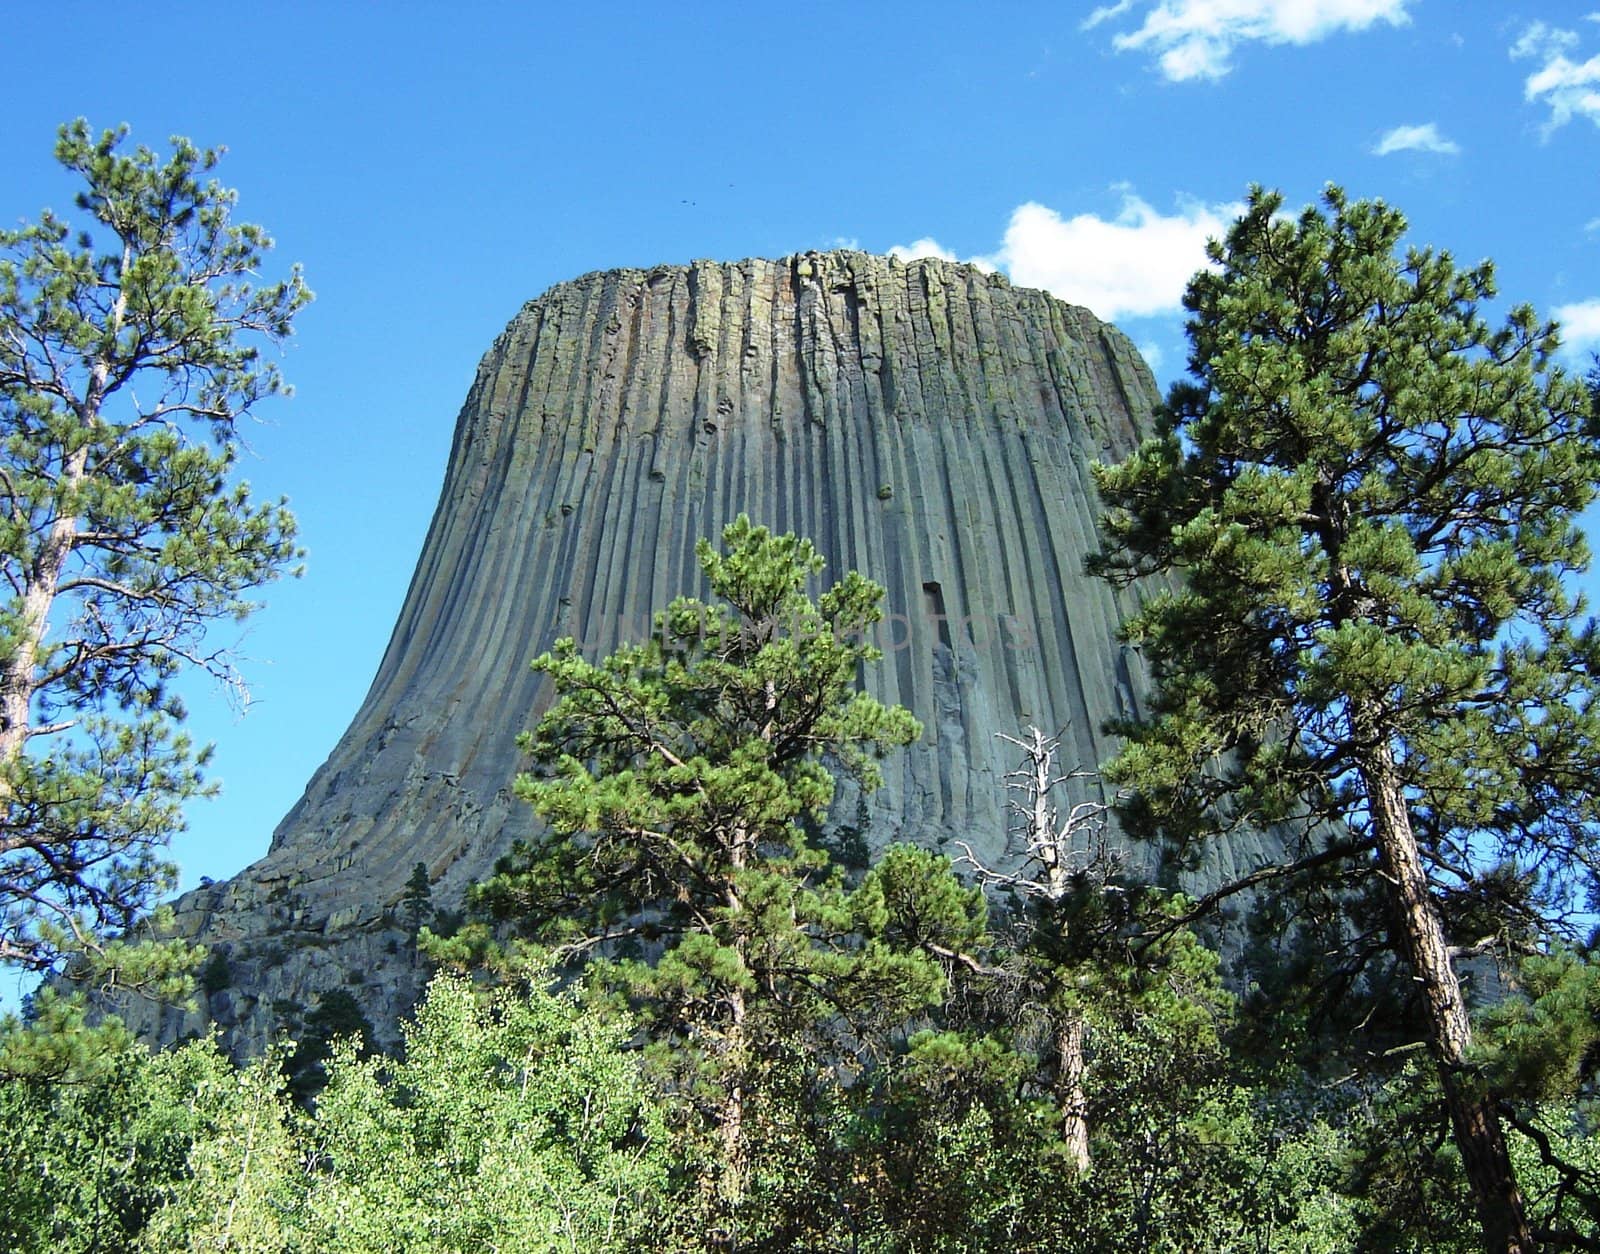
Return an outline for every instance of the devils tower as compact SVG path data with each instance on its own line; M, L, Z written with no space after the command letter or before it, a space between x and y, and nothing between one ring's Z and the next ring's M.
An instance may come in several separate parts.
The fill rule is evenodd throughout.
M927 728L921 742L885 763L885 787L868 802L842 791L830 822L864 856L899 838L938 848L963 839L994 861L1005 854L1005 776L1016 756L995 734L1062 729L1068 758L1090 767L1108 755L1103 721L1136 708L1145 682L1137 660L1115 638L1126 603L1081 571L1097 541L1090 462L1127 454L1156 398L1153 378L1126 336L1088 312L973 267L845 252L595 273L557 286L522 308L483 358L457 423L440 499L394 633L363 707L256 864L178 902L182 929L213 947L205 1009L248 1051L327 991L348 989L380 1024L408 1006L422 975L408 947L401 900L415 864L425 864L434 906L449 907L533 821L510 791L520 764L515 739L549 700L527 663L565 634L595 657L648 632L652 613L680 593L700 591L693 547L742 511L766 526L811 537L828 561L827 580L855 568L887 587L883 661L865 677L874 696L909 706ZM198 1024L172 1017L146 1028L167 1039Z

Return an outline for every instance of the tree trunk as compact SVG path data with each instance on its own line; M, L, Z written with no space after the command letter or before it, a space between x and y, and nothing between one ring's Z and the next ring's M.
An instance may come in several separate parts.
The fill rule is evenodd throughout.
M1058 1028L1056 1045L1058 1058L1057 1098L1062 1117L1062 1135L1068 1158L1077 1172L1086 1172L1091 1165L1087 1108L1084 1080L1086 1071L1085 1048L1086 1025L1081 1013L1067 1012Z
M747 1004L744 989L734 984L727 992L730 1021L724 1040L726 1093L721 1105L718 1133L722 1143L722 1162L717 1191L723 1204L733 1206L742 1200L745 1181L745 1146L744 1131ZM728 854L729 871L723 894L733 928L732 945L739 958L739 967L746 968L747 942L743 933L742 906L736 877L747 865L752 836L743 823L734 826Z
M61 509L51 521L45 541L31 568L26 572L15 651L0 676L0 768L21 757L32 732L32 698L36 690L38 654L48 630L50 612L67 563L79 536L76 497L87 472L91 443L86 433L82 446L65 456L57 488ZM72 404L79 421L86 430L98 420L110 381L111 362L103 353L93 362L84 398ZM114 345L125 323L127 304L126 281L134 261L132 244L123 243L117 295L106 317L107 342ZM10 800L11 790L0 775L0 801Z
M1401 950L1423 995L1429 1045L1438 1067L1455 1141L1463 1161L1482 1229L1485 1249L1493 1254L1529 1254L1538 1249L1527 1224L1523 1199L1517 1184L1492 1096L1480 1089L1465 1067L1472 1034L1467 1010L1412 828L1391 747L1381 731L1381 721L1369 710L1356 709L1353 721L1357 744L1363 746L1360 768Z
M13 653L0 676L0 767L21 757L31 733L31 702L36 688L39 651L46 635L55 595L78 534L78 520L72 513L54 518L36 559L27 573ZM68 501L77 492L86 472L88 452L87 446L72 455L62 470L60 490ZM0 778L0 799L9 795L9 789Z
M732 994L733 1022L727 1040L731 1073L728 1078L719 1131L723 1147L723 1159L720 1190L724 1201L731 1204L741 1201L744 1188L744 1141L743 1132L745 1097L743 1076L745 1043L744 1036L745 1005L742 992L734 990Z

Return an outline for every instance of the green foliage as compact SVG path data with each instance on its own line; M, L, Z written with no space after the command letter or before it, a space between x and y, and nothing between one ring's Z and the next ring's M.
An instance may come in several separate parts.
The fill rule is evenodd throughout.
M1346 1204L1365 1248L1467 1252L1480 1249L1459 1153L1443 1127L1444 1098L1435 1069L1415 1060L1351 1104L1335 1150L1346 1166ZM1565 1099L1507 1107L1511 1117L1508 1139L1516 1176L1526 1196L1531 1227L1550 1248L1591 1248L1600 1237L1600 1208L1596 1202L1600 1160L1592 1135L1592 1118L1574 1110L1569 1093Z
M438 976L407 1030L404 1061L361 1060L348 1042L337 1051L307 1136L322 1173L311 1185L304 1247L355 1251L416 1250L614 1250L647 1233L667 1177L661 1118L626 1044L632 1028L625 1018L581 1011L571 996L549 993L540 977L520 992L481 994L459 976Z
M1589 390L1592 420L1596 424L1594 429L1600 432L1600 354L1591 354L1591 366L1584 379L1585 384Z
M206 1041L153 1057L123 1036L116 1042L98 1041L92 1053L94 1065L64 1079L30 1076L0 1083L0 1120L8 1134L0 1143L0 1169L8 1183L0 1193L0 1247L21 1252L128 1250L188 1172L191 1147L213 1134L239 1081L233 1066ZM72 1039L63 1031L54 1040Z
M943 1028L920 1031L894 1056L862 1072L852 1084L783 1095L789 1114L788 1171L778 1180L755 1180L765 1225L745 1231L759 1249L856 1249L880 1251L1054 1251L1243 1249L1340 1252L1352 1248L1357 1230L1354 1201L1342 1194L1344 1139L1323 1122L1300 1119L1253 1084L1209 1028L1187 1011L1161 1016L1160 998L1118 1013L1108 1008L1093 1021L1086 1085L1094 1134L1092 1167L1083 1171L1063 1149L1056 1100L1037 1076L1038 1059L1015 1046L1002 1023L991 1033Z
M1160 432L1121 466L1097 468L1109 544L1095 568L1117 579L1160 569L1182 571L1183 584L1153 595L1125 629L1153 663L1161 692L1152 718L1119 727L1130 743L1110 771L1138 791L1133 820L1185 842L1226 821L1341 820L1362 831L1366 806L1351 768L1352 711L1381 708L1383 734L1403 746L1404 794L1445 884L1440 907L1459 913L1487 898L1501 917L1572 900L1571 877L1588 851L1589 786L1571 773L1590 753L1593 639L1566 584L1589 560L1576 515L1594 496L1600 453L1586 437L1588 398L1550 362L1555 333L1523 306L1493 330L1478 310L1495 292L1489 264L1458 271L1448 254L1415 249L1396 257L1405 219L1381 202L1352 203L1330 188L1326 216L1312 208L1293 221L1277 217L1282 198L1260 191L1189 290L1192 383L1176 384L1159 416Z
M1485 1069L1496 1077L1497 1091L1517 1094L1535 1103L1583 1103L1579 1113L1591 1124L1600 1114L1595 1085L1600 1072L1600 969L1591 953L1560 950L1525 957L1506 996L1485 1010L1480 1023L1479 1054Z
M1301 1129L1262 1117L1224 1042L1232 1011L1212 956L1175 923L1134 956L1149 904L1135 886L1080 880L1070 898L1040 906L1009 950L995 947L982 890L960 884L943 855L892 845L852 889L799 821L820 819L833 790L829 765L872 775L870 754L909 735L909 718L852 693L879 591L852 575L813 606L801 592L819 564L809 545L738 521L724 535L727 557L700 548L716 606L680 599L658 621L658 637L593 665L566 643L536 664L556 680L557 702L525 743L547 772L519 784L551 828L541 842L518 849L472 897L479 908L569 955L589 956L588 985L599 1006L618 994L640 1012L650 1075L664 1092L682 1188L655 1238L665 1248L939 1250L1112 1248L1133 1230L1149 1248L1220 1247L1272 1229L1343 1233L1331 1171L1283 1176L1270 1171L1270 1143L1293 1144ZM1056 1031L1067 1020L1086 1026L1082 1084L1095 1147L1090 1172L1065 1151ZM483 956L514 972L522 942L492 943L482 922L429 949L456 962Z
M27 1079L79 1083L92 1079L113 1063L131 1044L131 1037L117 1018L93 1019L82 996L43 985L28 997L23 1018L8 1014L0 1019L0 1081Z
M415 936L426 921L435 914L431 891L431 882L425 862L418 861L414 866L401 899L401 904L407 929Z
M280 1056L270 1053L239 1070L217 1062L193 1089L207 1116L189 1145L182 1175L173 1181L133 1249L152 1252L178 1249L238 1251L242 1254L273 1254L294 1249L304 1164L295 1137L295 1117L283 1091ZM214 1044L207 1042L188 1047L206 1062L217 1057Z
M302 1103L309 1102L321 1089L326 1080L325 1062L333 1055L335 1042L345 1041L363 1058L373 1051L374 1028L351 993L343 988L320 993L316 1006L305 1014L303 1022L297 1026L295 1043L283 1060L283 1071L289 1094Z
M1450 945L1509 955L1573 933L1600 866L1595 780L1600 769L1600 639L1570 583L1590 559L1577 519L1600 485L1589 394L1553 364L1557 331L1521 306L1492 328L1480 309L1496 293L1489 263L1459 270L1447 253L1399 248L1406 221L1383 202L1353 202L1330 186L1323 207L1281 217L1281 197L1259 190L1188 290L1191 382L1175 385L1158 416L1159 432L1121 465L1096 467L1108 546L1090 567L1116 581L1170 571L1183 576L1154 591L1124 629L1150 662L1160 690L1147 716L1116 724L1127 744L1105 773L1130 791L1124 817L1131 831L1163 839L1192 866L1213 834L1238 825L1274 825L1291 847L1284 867L1257 870L1254 882L1284 888L1315 874L1314 891L1344 914L1332 930L1353 969L1389 950L1408 978L1419 1026L1439 1067L1447 1107L1490 1247L1530 1249L1493 1095L1467 1070L1470 1028Z
M218 947L211 950L198 975L198 983L201 990L208 995L218 993L230 985L232 978L231 966L226 948Z
M888 926L880 875L853 898L801 823L824 818L835 787L829 767L851 771L868 791L879 781L874 758L920 734L908 711L886 707L855 688L860 668L880 657L865 636L881 614L882 589L852 572L811 601L804 589L823 563L809 541L775 535L742 517L723 530L723 553L702 540L698 558L715 602L680 597L658 616L654 638L591 664L568 639L533 664L554 683L557 701L522 743L545 773L518 778L517 789L549 827L540 842L519 846L471 897L477 907L570 955L606 949L591 974L630 997L654 1032L650 1056L723 1143L719 1158L727 1198L740 1197L747 1150L745 1101L773 1068L822 1049L816 1034L842 1020L861 1032L938 998L943 975L926 953L897 953L876 929ZM450 944L430 943L436 957L469 955L475 936L466 931Z
M16 1251L220 1249L291 1251L704 1249L717 1243L696 1179L697 1139L682 1126L683 1101L658 1098L631 1043L638 1025L614 1009L550 990L546 971L522 967L519 987L485 991L454 975L437 977L407 1031L403 1060L361 1057L353 1040L335 1045L315 1112L300 1111L285 1088L281 1051L239 1069L204 1040L153 1057L137 1046L100 1053L101 1069L79 1082L19 1081L0 1087L7 1138L0 1146L0 1243ZM1098 1251L1111 1248L1334 1251L1353 1248L1355 1202L1337 1192L1348 1140L1318 1120L1301 1129L1273 1116L1267 1092L1240 1086L1205 1017L1169 1012L1184 999L1175 992L1107 1015L1095 1025L1095 1169L1081 1174L1060 1153L1054 1104L1029 1087L1033 1061L997 1034L927 1028L850 1077L790 1056L772 1060L745 1108L752 1137L746 1201L709 1217L737 1229L742 1249Z
M99 1069L70 1083L29 1078L0 1085L0 1114L9 1135L0 1143L0 1166L9 1184L0 1194L0 1244L21 1254L50 1251L213 1249L275 1251L621 1250L641 1241L669 1191L662 1119L626 1041L634 1029L624 1017L582 1010L534 970L526 987L483 995L457 976L436 979L408 1031L404 1062L364 1058L350 1038L334 1047L328 1083L313 1115L296 1108L285 1086L281 1051L239 1069L203 1040L154 1057L131 1043L98 1052Z
M114 998L121 988L137 988L145 995L176 1002L186 997L192 987L193 973L204 951L170 935L171 910L164 905L147 917L133 934L98 942L92 961L78 961L67 972L68 979L37 987L26 1000L23 1018L10 1014L0 1016L0 1079L24 1077L78 1083L95 1075L127 1047L129 1036L116 1016L102 1013L104 1004ZM92 1012L87 994L71 982L92 980L102 1008Z
M271 242L259 227L230 221L235 194L208 178L220 155L175 138L165 159L145 148L122 151L123 129L94 136L81 119L60 129L55 156L81 180L75 225L52 212L0 235L0 553L7 589L0 611L0 959L39 971L92 957L101 969L117 968L128 955L105 950L107 933L127 933L174 880L163 850L187 800L203 793L206 756L179 731L184 709L169 684L186 665L238 682L225 653L206 638L207 625L249 613L248 591L276 577L297 557L293 520L283 502L258 504L235 476L237 422L283 386L259 348L290 335L293 316L310 297L298 274L264 287L254 281ZM144 971L118 970L116 984L168 980L192 954L176 946Z

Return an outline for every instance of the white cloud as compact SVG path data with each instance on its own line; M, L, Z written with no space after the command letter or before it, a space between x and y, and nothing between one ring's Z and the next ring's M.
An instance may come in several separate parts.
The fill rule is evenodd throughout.
M1550 118L1544 129L1547 135L1575 117L1586 117L1600 126L1600 53L1582 62L1574 62L1567 55L1579 42L1579 36L1572 31L1551 27L1542 22L1535 22L1526 29L1509 51L1514 59L1532 58L1544 63L1525 80L1524 97L1529 102L1541 101L1549 106Z
M985 270L1002 269L1017 285L1046 289L1059 298L1086 307L1104 320L1180 313L1186 283L1206 262L1205 245L1208 238L1223 236L1245 207L1237 203L1210 206L1182 201L1174 214L1164 215L1123 186L1121 210L1111 219L1083 213L1067 219L1047 206L1029 201L1012 211L1000 248L993 254L962 258L930 236L890 248L889 255L906 262L927 258L970 264Z
M1405 8L1409 0L1161 0L1148 10L1139 29L1114 36L1116 50L1142 50L1156 56L1164 76L1173 81L1220 78L1231 70L1230 58L1236 46L1255 39L1271 44L1310 44L1342 30L1361 31L1380 21L1399 26L1410 20ZM1085 29L1120 15L1129 9L1131 0L1095 10L1084 24Z
M971 265L987 274L996 270L995 259L983 256L961 258L953 251L942 246L933 237L922 237L907 245L896 245L890 248L889 255L903 262L909 262L926 258Z
M1223 235L1244 206L1183 204L1176 214L1163 215L1132 193L1125 191L1122 209L1113 220L1084 213L1065 220L1056 211L1036 203L1023 204L1013 212L999 253L993 258L1019 285L1045 288L1063 300L1083 305L1106 320L1178 312L1188 279L1206 263L1205 240Z
M1461 150L1457 143L1440 135L1434 122L1420 125L1404 125L1396 127L1384 134L1372 151L1374 155L1383 156L1402 151L1416 151L1446 154L1455 154Z
M1121 16L1132 8L1134 0L1117 0L1117 2L1097 8L1080 25L1080 30L1089 30L1108 20Z
M1509 52L1513 59L1533 57L1551 58L1560 55L1577 44L1579 37L1575 32L1550 26L1542 21L1534 21L1522 34Z
M1600 348L1600 299L1591 299L1585 301L1559 306L1553 310L1553 316L1561 325L1564 352L1572 353L1586 352L1591 349Z
M933 258L950 262L958 261L957 256L951 251L943 247L932 237L923 237L908 245L896 245L889 250L889 255L902 261L910 261L925 258Z
M1140 342L1136 347L1138 351L1153 373L1159 372L1163 358L1163 354L1159 345L1153 341Z

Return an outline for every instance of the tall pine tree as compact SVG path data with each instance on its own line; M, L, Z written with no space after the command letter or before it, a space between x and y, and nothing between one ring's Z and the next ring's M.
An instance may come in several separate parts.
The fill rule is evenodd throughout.
M1496 293L1490 264L1460 269L1446 252L1400 248L1406 221L1383 202L1353 202L1330 186L1322 207L1283 217L1280 196L1259 190L1188 289L1191 380L1171 389L1154 436L1121 465L1097 467L1107 545L1091 568L1115 580L1176 571L1183 579L1151 597L1125 629L1151 662L1160 693L1147 718L1118 726L1127 744L1106 772L1130 790L1126 821L1190 851L1231 824L1278 824L1301 833L1291 863L1250 877L1265 886L1289 869L1342 871L1348 901L1366 892L1382 903L1388 944L1410 981L1488 1249L1535 1248L1492 1090L1475 1067L1460 957L1537 940L1571 919L1600 859L1595 800L1600 754L1600 645L1569 582L1589 561L1576 517L1595 495L1600 469L1584 388L1552 365L1557 331L1522 306L1493 328L1481 308Z
M310 297L296 269L277 284L256 281L271 242L258 226L231 221L235 194L209 177L220 155L175 138L165 159L144 147L124 151L125 129L92 134L82 119L60 129L55 156L80 182L75 223L46 210L35 223L0 232L0 707L0 960L43 971L71 956L95 955L130 978L132 954L106 946L105 933L124 930L172 884L172 869L161 854L188 798L203 791L203 757L182 733L183 706L170 685L188 667L237 683L227 650L207 634L208 626L248 614L252 589L277 577L297 558L294 521L283 501L257 502L235 475L238 423L284 386L262 351L290 334L294 316Z
M880 656L868 637L881 612L882 589L852 571L812 601L805 588L824 563L808 540L773 534L742 516L724 530L722 552L703 540L697 552L713 600L678 598L658 617L654 636L593 664L568 639L533 664L553 680L557 701L521 743L541 769L515 785L548 827L541 839L518 846L473 894L475 906L567 956L604 954L594 970L637 1005L675 1088L698 1109L717 1146L705 1181L723 1215L741 1206L749 1184L752 1103L766 1077L795 1064L819 1033L842 1027L861 1039L871 1022L894 1022L941 996L945 976L934 946L951 953L983 930L982 893L955 889L954 916L929 935L890 939L906 912L885 905L885 884L908 867L913 851L896 853L853 894L805 825L823 819L834 794L834 770L850 770L868 791L878 784L877 755L915 739L921 728L906 709L886 706L856 688L861 668ZM468 953L483 933L470 928L449 942L430 941L432 952L446 958Z

